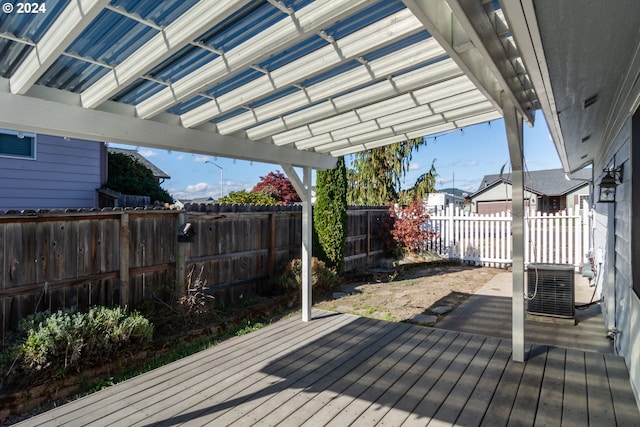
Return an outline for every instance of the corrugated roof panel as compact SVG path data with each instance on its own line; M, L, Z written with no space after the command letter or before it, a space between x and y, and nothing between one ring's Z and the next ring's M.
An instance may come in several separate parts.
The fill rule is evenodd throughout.
M285 5L286 7L291 8L295 11L299 10L312 3L313 3L314 0L281 0L281 3Z
M109 10L103 10L96 18L69 47L67 51L115 66L125 59L158 33L159 31Z
M171 108L166 112L179 115L191 110L211 100L210 98L205 97L197 95Z
M367 61L373 61L380 58L388 55L397 51L411 46L416 43L429 39L432 36L426 31L422 31L391 44L384 47L373 52L363 55L363 59Z
M405 8L404 4L400 1L396 0L382 0L376 4L366 8L356 14L352 15L324 30L327 34L335 39L339 39L370 25Z
M329 44L328 42L318 36L313 36L287 49L282 52L267 59L259 64L262 67L270 71L272 71L286 64L302 57Z
M136 105L142 101L166 88L163 84L144 79L137 79L134 83L118 93L112 98L112 100L132 105Z
M226 52L246 41L270 27L287 16L281 11L264 0L250 2L249 5L239 10L204 34L199 38L207 45L217 49L221 49Z
M0 76L6 78L10 78L28 54L33 47L32 46L1 38L0 39Z
M197 3L199 0L183 0L163 1L135 0L112 0L110 4L115 7L119 7L129 13L136 14L146 20L149 20L158 25L166 26L173 22L182 14Z
M27 39L37 43L55 21L71 0L46 0L46 12L32 14L12 12L11 14L2 13L0 21L0 33L5 32L9 33L17 37ZM18 2L8 2L13 4Z
M192 45L188 45L183 48L150 71L149 74L162 80L167 81L174 82L184 77L208 63L219 57L215 53L202 49Z
M239 108L232 111L215 118L215 119L210 120L211 123L217 123L225 120L240 114L246 111L244 108Z
M256 108L260 106L264 105L281 98L301 90L296 87L292 86L287 88L269 96L260 99L256 101L249 104L250 108Z
M338 66L318 75L305 80L300 83L303 87L307 87L323 81L341 74L358 67L362 67L362 64L356 60L352 60Z
M60 56L54 63L40 78L36 83L39 84L72 92L81 92L96 81L106 73L108 69L101 66L64 56Z
M210 89L206 91L207 94L216 97L220 96L249 82L264 75L263 73L253 69L249 69L236 75L229 79L223 81L217 84Z

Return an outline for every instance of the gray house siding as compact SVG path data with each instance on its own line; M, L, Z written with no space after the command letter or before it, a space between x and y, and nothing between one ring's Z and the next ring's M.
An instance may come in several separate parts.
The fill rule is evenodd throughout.
M97 206L96 190L104 182L106 166L106 149L103 143L81 140L69 139L45 135L37 135L36 152L35 159L21 159L0 157L0 210L19 209L44 209L89 208Z
M640 298L633 292L631 227L634 216L631 211L631 177L632 171L630 159L631 149L630 137L631 133L631 120L629 119L622 128L601 160L593 166L595 171L602 171L605 167L624 165L623 183L617 187L616 204L596 203L594 246L597 253L601 254L602 268L598 278L598 286L602 287L603 304L602 305L606 328L614 337L615 352L624 357L628 365L632 387L636 395L640 397ZM595 176L595 198L601 176ZM611 215L615 220L610 220Z

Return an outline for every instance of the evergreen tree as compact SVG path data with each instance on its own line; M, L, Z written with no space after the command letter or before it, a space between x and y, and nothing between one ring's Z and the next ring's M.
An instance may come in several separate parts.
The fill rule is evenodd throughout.
M344 157L340 157L332 170L318 171L316 175L316 196L313 214L314 218L314 228L317 238L316 250L318 258L322 259L328 266L335 268L337 272L341 272L343 268L346 244L347 222L347 181Z
M349 186L348 203L355 205L385 205L389 203L398 201L400 192L401 180L408 171L413 152L418 150L426 141L422 138L416 138L361 152L354 154L353 168L349 170Z
M165 203L172 203L173 199L166 190L162 189L158 183L151 170L132 157L128 155L120 153L108 153L108 180L104 187L128 195L149 196L152 202L158 201Z

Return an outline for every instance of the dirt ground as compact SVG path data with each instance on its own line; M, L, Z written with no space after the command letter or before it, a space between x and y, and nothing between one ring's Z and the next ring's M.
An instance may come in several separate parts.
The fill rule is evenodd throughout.
M332 299L315 304L317 308L391 321L401 321L431 326L473 294L498 273L506 271L501 269L455 265L424 265L419 267L414 267L397 274L378 274L376 278L367 282L359 282L343 285L341 290L334 292Z

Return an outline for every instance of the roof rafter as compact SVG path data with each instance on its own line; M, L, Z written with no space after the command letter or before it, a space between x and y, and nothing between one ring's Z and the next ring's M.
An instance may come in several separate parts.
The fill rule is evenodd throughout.
M250 132L253 138L262 138L284 130L291 126L296 126L309 119L303 117L311 115L316 119L324 118L337 112L328 110L324 114L320 112L321 108L311 107L298 113L288 114L288 113L323 100L328 99L390 75L396 74L408 68L440 58L445 53L435 41L431 39L418 43L410 48L402 49L384 57L368 63L368 67L360 67L352 69L332 78L307 87L302 91L288 95L261 106L254 108L253 113L243 113L218 123L220 133L229 134L252 125L284 115L288 117L279 127L274 128L273 123L255 126ZM424 72L424 76L417 76L419 80L426 78L450 78L454 73L458 75L462 73L453 61L445 59ZM398 94L394 89L386 95L379 94L375 92L369 95L372 102L378 101L384 96L392 96ZM362 104L362 100L356 101L355 93L350 95L354 102L344 106L342 110ZM416 86L408 86L408 91ZM346 99L346 95L341 95L341 99ZM406 75L399 80L408 79ZM271 129L265 133L266 128Z
M350 145L374 143L384 137L388 137L397 134L407 134L450 122L495 111L491 103L487 101L482 94L475 89L476 97L464 93L451 101L449 105L441 101L433 113L427 113L428 108L420 107L406 110L407 118L398 113L380 120L371 120L330 133L321 134L311 139L311 142L303 140L295 144L300 150L313 142L315 152L327 152ZM473 104L463 104L463 98L468 96ZM323 138L325 143L316 143Z
M82 93L81 97L84 108L94 108L134 81L138 77L162 62L198 36L247 4L249 0L242 0L228 1L206 0L198 3L137 50L124 61L116 66L111 71Z
M307 36L365 6L366 0L357 0L346 2L337 0L320 3L315 2L295 13L288 16L265 31L248 40L237 47L227 52L222 56L175 82L171 88L167 88L137 105L138 115L143 118L150 118L204 89L212 86L216 83L231 76L268 57L276 50L281 50L298 42Z
M184 127L194 127L247 103L319 74L331 68L387 45L402 38L421 31L422 27L409 10L404 9L393 16L376 22L360 30L350 34L322 48L316 50L271 72L269 76L264 76L218 97L216 102L208 102L180 116Z
M426 117L439 112L439 100L447 99L458 102L456 96L464 93L464 100L469 102L473 99L480 101L487 100L466 77L460 76L453 79L430 85L423 85L415 90L354 109L349 110L322 120L316 120L303 126L274 135L272 139L276 145L283 145L295 143L298 148L303 149L312 147L304 142L310 138L316 138L322 135L331 133L334 138L346 129L366 123L377 122L376 127L385 127L389 125L389 120L395 120L395 124L411 120L417 117Z
M518 88L511 87L518 76L502 62L509 62L497 36L491 29L490 21L482 9L482 5L477 5L480 9L471 10L471 6L464 6L456 0L403 0L425 27L439 42L443 47L494 105L502 113L502 103L501 92L505 92L521 115L532 125L534 119L532 110ZM479 33L473 23L475 19L482 22L482 27ZM473 18L467 15L473 12Z
M358 108L364 108L368 105L373 105L380 101L396 98L399 94L407 93L442 82L451 82L455 84L458 78L462 77L462 72L452 60L446 59L426 69L422 68L403 74L392 79L387 79L361 89L330 99L299 111L297 111L248 130L247 134L252 139L259 139L290 130L302 125L316 122L338 114Z
M42 75L46 71L74 40L93 20L109 2L109 0L78 0L70 2L64 10L42 38L30 52L27 57L10 79L11 93L24 95Z

